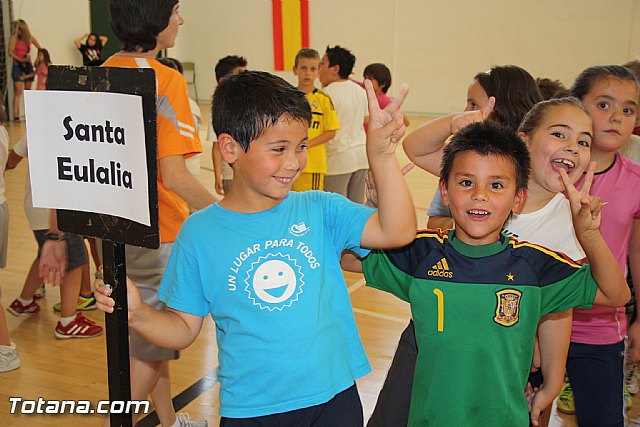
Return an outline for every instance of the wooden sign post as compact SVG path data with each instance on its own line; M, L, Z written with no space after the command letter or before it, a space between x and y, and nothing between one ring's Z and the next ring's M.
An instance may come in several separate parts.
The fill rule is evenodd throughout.
M149 68L133 69L123 68L51 66L49 70L46 95L59 99L55 113L60 126L54 123L46 128L48 140L38 133L39 129L29 126L30 112L42 107L43 93L31 94L40 96L27 104L27 133L30 149L30 168L35 205L37 189L43 190L43 184L36 185L36 175L54 169L44 181L48 183L44 191L51 191L52 187L63 189L63 205L50 205L42 207L57 208L58 226L61 230L102 239L104 276L104 282L113 286L113 297L116 304L114 313L105 315L106 327L109 393L109 400L127 402L131 400L126 282L125 244L151 248L159 248L157 174L156 84L155 72ZM120 124L132 118L122 116L119 99L135 104L141 100L143 123L134 123L128 127ZM79 108L80 101L64 103L66 96L72 97L79 95L91 97L86 106L105 107L101 113L104 117L91 117L91 108ZM110 417L111 426L132 426L131 413L118 414L112 413ZM32 160L36 153L57 143L52 155L41 156L43 167L34 170ZM132 129L141 125L143 130L140 138L131 138ZM86 209L83 204L96 195L96 201ZM135 95L138 99L111 96L107 94ZM141 170L136 161L146 162L146 170ZM93 92L90 94L71 94L67 92ZM70 152L60 153L61 148Z

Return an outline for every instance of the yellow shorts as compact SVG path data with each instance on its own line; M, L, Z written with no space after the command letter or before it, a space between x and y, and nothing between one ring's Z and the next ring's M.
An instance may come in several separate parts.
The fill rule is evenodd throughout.
M291 190L299 192L311 190L324 190L324 180L325 174L319 173L307 173L303 172L300 175L292 185Z

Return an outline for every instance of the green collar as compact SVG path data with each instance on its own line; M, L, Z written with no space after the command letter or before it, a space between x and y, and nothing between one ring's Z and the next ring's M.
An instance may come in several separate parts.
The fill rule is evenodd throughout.
M456 251L465 256L473 258L482 258L490 256L500 252L506 248L509 242L509 238L500 233L500 240L489 244L476 246L467 244L461 241L455 237L455 230L450 230L449 235L449 241L450 243Z

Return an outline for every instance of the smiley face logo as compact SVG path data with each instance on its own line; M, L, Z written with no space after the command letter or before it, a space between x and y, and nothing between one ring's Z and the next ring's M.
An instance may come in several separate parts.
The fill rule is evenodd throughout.
M283 261L277 260L272 260L266 262L258 267L253 278L253 286L255 293L259 298L268 303L279 303L291 297L296 287L296 277L294 271L288 264Z
M294 302L298 300L298 296L302 293L303 277L304 276L298 263L288 255L283 255L282 252L261 257L255 262L247 272L247 276L245 280L246 285L245 289L248 293L251 300L262 309L275 310L281 310L285 307L289 307Z

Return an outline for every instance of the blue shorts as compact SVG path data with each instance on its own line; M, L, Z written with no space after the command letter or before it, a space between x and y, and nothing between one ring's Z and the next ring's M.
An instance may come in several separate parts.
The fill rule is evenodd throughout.
M83 237L69 232L67 243L67 271L70 271L76 268L83 266L88 263L87 253ZM38 258L39 256L43 245L46 239L44 235L46 234L48 230L35 230L33 232L38 243Z
M581 344L571 342L567 362L567 371L575 399L575 413L577 424L581 427L624 427L624 364L625 343L622 341L614 344L604 345Z
M12 67L12 79L16 82L33 82L34 78L33 76L24 80L19 80L21 75L29 74L33 72L33 66L30 62L28 63L23 63L26 65L22 66L18 63L14 63Z
M222 417L220 421L220 427L309 427L320 426L343 427L363 427L363 409L356 385L354 385L336 395L326 403L296 410L252 418L230 418Z

